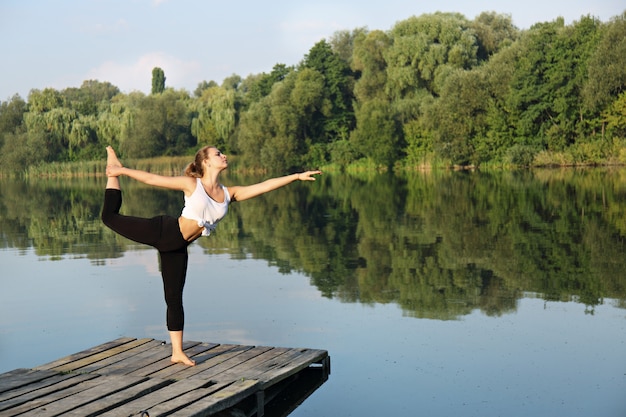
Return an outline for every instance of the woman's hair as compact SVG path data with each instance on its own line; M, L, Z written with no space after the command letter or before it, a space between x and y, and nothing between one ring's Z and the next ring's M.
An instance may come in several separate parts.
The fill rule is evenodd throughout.
M209 150L216 147L212 146L205 146L198 151L195 156L194 162L191 162L186 168L184 172L186 176L200 178L204 175L204 171L202 163L205 159L209 158Z

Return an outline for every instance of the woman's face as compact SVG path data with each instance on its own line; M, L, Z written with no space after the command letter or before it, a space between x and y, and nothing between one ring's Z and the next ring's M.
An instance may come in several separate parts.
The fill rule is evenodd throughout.
M227 157L219 149L211 147L208 151L208 157L206 161L208 167L221 168L225 168L228 166Z

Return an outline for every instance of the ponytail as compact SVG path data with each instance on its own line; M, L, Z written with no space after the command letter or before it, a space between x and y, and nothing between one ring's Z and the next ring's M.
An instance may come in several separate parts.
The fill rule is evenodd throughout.
M186 176L199 178L203 176L197 171L199 171L196 167L195 162L190 162L187 166L184 171L184 173Z

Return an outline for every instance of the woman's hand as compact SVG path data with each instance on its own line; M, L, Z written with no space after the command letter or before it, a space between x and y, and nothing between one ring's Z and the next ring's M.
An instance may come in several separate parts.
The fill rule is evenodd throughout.
M107 165L106 169L106 173L107 177L117 177L121 175L122 175L122 171L123 167L120 165Z
M305 181L314 181L317 179L313 176L322 174L322 172L318 170L314 170L312 171L308 171L300 173L297 174L297 176L298 180Z

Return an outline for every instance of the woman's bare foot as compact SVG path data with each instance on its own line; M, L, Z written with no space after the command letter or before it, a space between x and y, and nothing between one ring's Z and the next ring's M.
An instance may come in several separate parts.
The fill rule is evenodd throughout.
M120 185L119 178L114 176L109 176L109 167L122 167L121 163L117 157L114 150L111 146L106 146L107 156L107 163L106 167L107 175L107 182L106 189L120 189Z
M194 366L196 362L192 360L184 353L183 346L183 331L182 330L178 331L169 331L172 348L171 363L180 363L189 366Z
M186 354L182 353L172 353L171 362L174 363L180 363L184 365L191 366L195 366L195 361L189 358Z
M111 146L107 146L106 148L107 154L107 166L123 167L122 166L122 165L118 158L117 158L116 154L114 150Z

